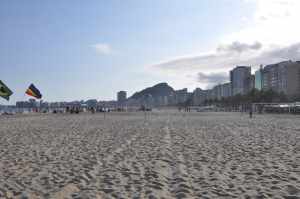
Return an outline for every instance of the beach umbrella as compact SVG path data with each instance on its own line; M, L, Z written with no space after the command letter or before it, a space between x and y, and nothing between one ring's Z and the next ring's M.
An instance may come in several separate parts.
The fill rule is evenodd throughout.
M27 90L26 89L26 94L30 96L34 97L38 99L41 99L42 98L42 94L40 92L34 85L35 84L31 84Z
M5 98L3 99L9 100L10 96L14 93L0 80L0 97Z

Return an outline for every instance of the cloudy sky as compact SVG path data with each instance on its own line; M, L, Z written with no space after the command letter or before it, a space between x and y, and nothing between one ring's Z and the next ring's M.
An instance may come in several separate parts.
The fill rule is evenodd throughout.
M120 90L127 90L129 95L136 91L160 82L167 82L176 89L187 87L191 92L195 87L208 88L215 84L228 81L228 71L236 65L253 65L253 72L261 64L275 63L284 60L300 60L300 26L298 25L300 17L300 0L190 0L186 1L178 0L129 0L125 1L117 0L91 0L87 1L75 0L63 0L59 1L47 0L1 0L0 5L0 58L1 80L7 84L15 93L9 103L29 99L24 94L25 89L30 83L34 83L44 93L44 100L51 101L95 98L99 100L115 99L116 92ZM0 99L0 104L9 104L4 100Z

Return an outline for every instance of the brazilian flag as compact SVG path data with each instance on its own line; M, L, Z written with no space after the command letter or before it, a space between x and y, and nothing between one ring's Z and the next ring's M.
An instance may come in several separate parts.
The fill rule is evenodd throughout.
M10 96L14 93L0 80L0 97L2 97L7 100L9 100Z
M43 98L42 97L42 95L38 89L37 89L32 83L26 91L26 94L36 98L39 99Z

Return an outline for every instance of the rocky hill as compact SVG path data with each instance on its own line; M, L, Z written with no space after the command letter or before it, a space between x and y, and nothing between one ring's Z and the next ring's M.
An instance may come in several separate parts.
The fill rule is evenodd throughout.
M174 89L171 87L166 83L160 83L156 85L155 85L152 87L147 88L139 92L137 92L131 96L131 98L136 99L140 99L150 95L155 98L157 97L164 96L168 96L174 93Z

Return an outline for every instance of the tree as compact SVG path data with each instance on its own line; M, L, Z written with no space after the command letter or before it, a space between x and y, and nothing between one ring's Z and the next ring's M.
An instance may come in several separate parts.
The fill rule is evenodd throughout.
M225 107L236 107L241 105L246 106L244 105L249 106L249 104L254 103L261 103L282 102L287 102L288 100L287 96L282 92L278 93L273 90L262 90L262 91L255 89L254 89L245 95L238 94L234 96L226 97L228 98L221 98L220 100L216 99L212 99L206 100L205 99L204 104L209 105L219 105ZM300 96L297 96L296 99L300 100Z

